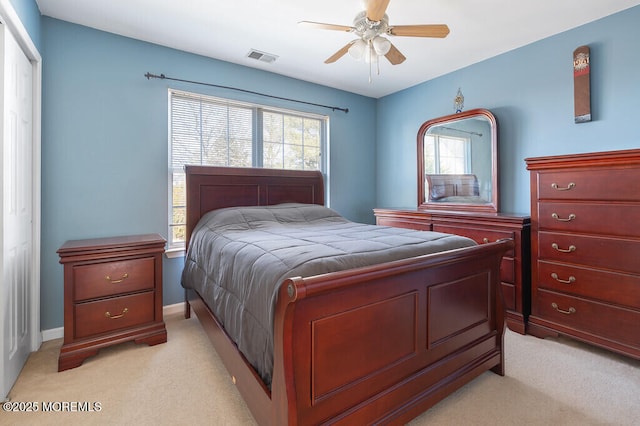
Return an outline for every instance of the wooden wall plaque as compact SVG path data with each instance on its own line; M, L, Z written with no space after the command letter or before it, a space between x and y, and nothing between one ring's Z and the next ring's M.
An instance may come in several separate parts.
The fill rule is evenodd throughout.
M590 50L588 46L580 46L573 53L574 90L574 113L575 123L579 123L591 121L590 94Z

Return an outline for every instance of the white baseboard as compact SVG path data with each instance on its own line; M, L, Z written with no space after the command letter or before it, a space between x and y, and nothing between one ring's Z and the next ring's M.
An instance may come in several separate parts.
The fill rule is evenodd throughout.
M64 337L64 327L53 328L55 329L41 330L42 342L62 338ZM174 304L170 305L163 306L163 315L175 314L184 310L184 302Z
M169 305L165 305L163 308L163 314L164 316L177 313L182 313L184 310L184 302L180 302L175 304Z
M60 338L64 338L64 330L63 326L58 328L50 329L41 331L42 337L42 342L43 342Z

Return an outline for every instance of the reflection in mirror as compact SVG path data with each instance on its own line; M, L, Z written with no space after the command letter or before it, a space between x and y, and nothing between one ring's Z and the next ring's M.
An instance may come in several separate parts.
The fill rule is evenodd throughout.
M497 124L495 118L488 110L476 109L428 121L422 125L418 133L418 208L423 209L479 210L497 212Z

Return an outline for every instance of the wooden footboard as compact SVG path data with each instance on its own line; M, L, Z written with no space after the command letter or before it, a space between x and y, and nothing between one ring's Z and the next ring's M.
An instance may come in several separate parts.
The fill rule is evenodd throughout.
M346 271L285 281L280 289L275 318L274 374L271 393L237 350L201 299L195 295L190 296L190 303L203 324L238 388L259 424L283 425L338 424L403 424L488 369L504 375L502 343L504 330L504 313L499 283L499 269L502 255L513 246L511 240Z

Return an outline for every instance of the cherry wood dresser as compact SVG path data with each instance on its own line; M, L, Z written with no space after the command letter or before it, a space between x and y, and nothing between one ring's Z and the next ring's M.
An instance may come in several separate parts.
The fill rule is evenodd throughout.
M617 151L525 159L531 178L532 246L532 309L527 332L540 337L562 334L640 359L640 150Z
M526 323L530 308L530 216L504 214L500 213L416 210L388 209L374 209L377 224L382 225L455 234L468 237L480 244L507 238L514 240L514 250L506 253L501 264L501 273L502 287L506 309L506 321L509 328L521 334L525 333Z
M166 342L167 338L162 309L162 255L164 251L165 241L158 233L134 236L68 241L57 250L64 268L64 341L59 354L58 372L79 366L86 358L96 354L100 348L127 341L152 345Z

